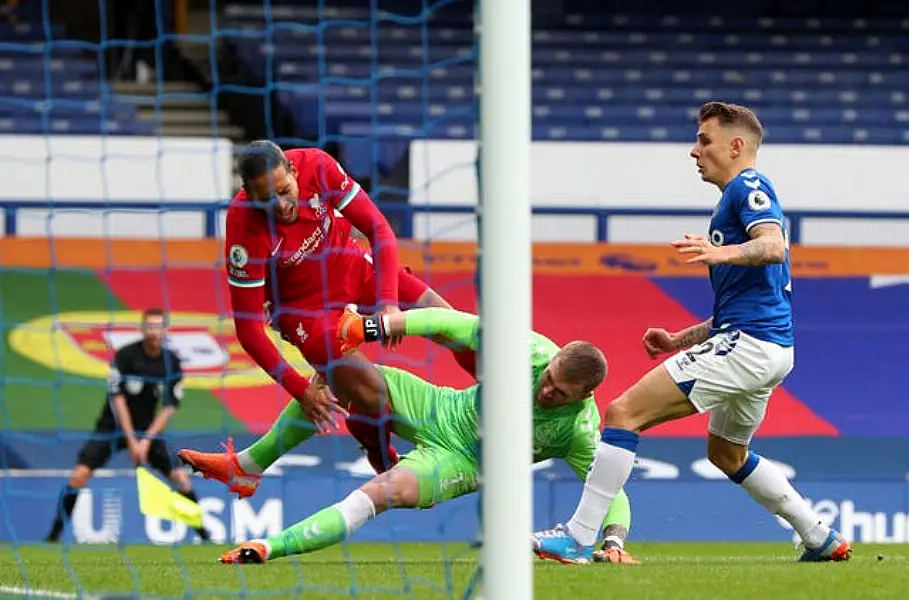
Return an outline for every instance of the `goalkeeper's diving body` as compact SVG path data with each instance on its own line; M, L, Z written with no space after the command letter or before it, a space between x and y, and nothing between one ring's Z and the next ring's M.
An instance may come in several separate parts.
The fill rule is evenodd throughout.
M313 552L341 542L377 515L391 508L427 508L478 490L477 384L465 389L436 386L404 370L379 365L389 393L393 432L416 445L393 468L375 477L335 505L328 506L271 538L247 542L220 556L221 563L261 563L286 556ZM532 342L533 408L533 462L554 458L564 459L582 481L595 455L600 419L592 392L606 378L607 362L598 348L586 342L573 342L561 348L544 336L534 332ZM338 334L348 351L363 343L400 335L430 337L456 347L476 349L479 317L451 309L424 308L377 316L362 316L348 308L340 319ZM637 563L623 548L631 520L629 500L624 493L619 493L604 521L602 549L594 554L594 560L615 563Z

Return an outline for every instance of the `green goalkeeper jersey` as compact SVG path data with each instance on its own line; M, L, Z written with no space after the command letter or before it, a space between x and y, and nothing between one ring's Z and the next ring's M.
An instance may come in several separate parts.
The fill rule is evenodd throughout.
M407 418L395 424L396 433L407 440L427 442L474 459L478 448L477 424L479 384L463 389L432 385L432 398L424 388L418 393L408 393L406 380L415 377L390 367L381 367L386 376L396 415L407 413L421 415L420 422ZM585 478L596 449L600 420L593 395L583 401L555 408L545 409L538 406L533 397L529 399L533 407L533 462L554 458L564 459L581 479ZM426 308L407 311L406 334L427 337L442 337L467 348L476 349L478 337L478 316L449 309ZM543 373L559 347L543 335L533 332L531 354L534 397L539 387ZM423 403L419 411L408 410L404 404ZM483 402L495 402L497 398L484 398ZM433 403L428 411L425 402Z

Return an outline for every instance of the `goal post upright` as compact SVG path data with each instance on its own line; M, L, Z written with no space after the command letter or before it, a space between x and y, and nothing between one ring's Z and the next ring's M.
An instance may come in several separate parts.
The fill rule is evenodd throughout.
M479 238L482 396L481 410L482 456L482 597L487 600L525 600L533 597L533 564L529 538L532 528L532 427L530 350L532 325L530 159L531 121L531 33L530 0L478 0L479 48L479 137L480 159Z

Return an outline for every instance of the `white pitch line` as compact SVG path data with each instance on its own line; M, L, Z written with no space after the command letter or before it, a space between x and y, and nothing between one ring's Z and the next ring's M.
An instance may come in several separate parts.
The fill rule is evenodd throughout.
M31 598L36 600L43 599L74 600L92 600L100 597L89 594L78 595L78 594L28 587L0 585L0 595L9 595L18 597Z
M10 586L0 585L0 594L7 594L15 596L19 596L29 598L44 598L67 599L75 599L79 596L75 594L48 590L44 590L28 587Z

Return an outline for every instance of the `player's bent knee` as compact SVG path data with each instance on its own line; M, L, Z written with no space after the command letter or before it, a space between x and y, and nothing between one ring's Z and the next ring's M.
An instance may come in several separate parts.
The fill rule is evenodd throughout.
M737 457L728 454L718 453L708 453L708 460L718 469L726 475L730 477L740 470L745 461L741 460Z
M607 406L604 415L604 424L610 427L624 429L634 429L631 425L635 422L632 418L633 410L633 406L629 406L629 401L627 395L622 395Z
M390 470L390 477L392 481L392 499L394 507L403 508L413 508L418 506L420 502L419 484L419 480L416 474L408 468L398 468Z
M708 440L707 459L716 467L725 474L730 477L739 471L746 462L748 455L748 447L734 442L729 441L710 433Z
M420 498L419 489L419 481L413 472L405 468L395 468L374 478L360 489L373 501L377 514L391 508L413 508L418 507Z
M91 477L93 472L91 468L86 465L80 464L74 468L68 483L69 487L79 488L83 487L87 484Z
M416 304L417 307L437 307L450 309L453 307L447 301L431 288L427 288L417 301Z
M331 389L338 399L345 403L351 403L368 412L376 412L387 400L387 393L383 378L374 365L360 352L354 352L346 357L346 364L340 365L334 368L330 378Z
M608 405L604 415L605 426L632 431L639 431L645 426L653 408L641 402L639 398L633 394L626 392Z

